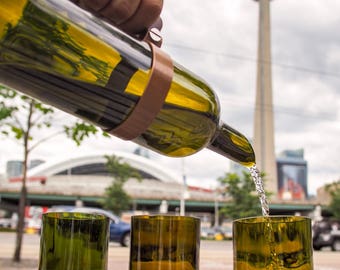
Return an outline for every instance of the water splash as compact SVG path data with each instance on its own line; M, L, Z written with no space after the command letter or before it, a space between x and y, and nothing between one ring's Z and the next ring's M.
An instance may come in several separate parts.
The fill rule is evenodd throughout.
M257 167L255 163L253 166L249 167L250 172L252 177L255 184L256 190L258 194L261 205L262 211L263 216L269 217L269 206L265 192L262 178L261 177L260 172Z

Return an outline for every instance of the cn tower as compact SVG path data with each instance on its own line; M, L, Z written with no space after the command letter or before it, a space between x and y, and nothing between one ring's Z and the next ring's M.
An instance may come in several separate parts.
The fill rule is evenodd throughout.
M274 122L272 94L271 54L270 21L270 0L254 0L259 2L259 17L258 40L257 78L255 111L254 118L254 133L253 144L256 157L256 163L260 171L266 174L265 178L266 180L265 185L266 191L272 192L275 197L278 191L277 172L274 137Z

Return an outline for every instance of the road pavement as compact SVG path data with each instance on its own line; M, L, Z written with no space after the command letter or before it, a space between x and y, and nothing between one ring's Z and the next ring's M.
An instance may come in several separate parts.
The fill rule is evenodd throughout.
M0 270L38 270L39 244L39 236L35 234L24 234L22 252L22 263L16 264L11 261L15 245L15 233L0 233ZM202 241L200 251L200 270L232 270L232 245L231 241ZM314 251L314 270L340 270L340 252L333 252L329 250ZM114 243L110 243L109 250L108 270L115 270L128 269L129 255L129 249L122 247Z

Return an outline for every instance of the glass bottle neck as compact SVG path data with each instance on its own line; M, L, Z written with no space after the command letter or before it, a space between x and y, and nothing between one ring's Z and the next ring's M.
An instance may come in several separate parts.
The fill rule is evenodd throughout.
M211 150L247 167L250 167L255 164L255 154L253 149L250 143L246 137L242 134L226 124L222 122L219 126L211 143L207 148Z

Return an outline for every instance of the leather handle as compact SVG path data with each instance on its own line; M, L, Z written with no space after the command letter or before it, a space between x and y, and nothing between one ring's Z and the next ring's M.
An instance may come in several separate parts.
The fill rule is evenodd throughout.
M174 71L173 70L173 63L170 57L165 53L159 49L156 45L149 43L153 54L151 72L147 86L134 109L125 121L117 127L107 132L125 140L132 140L136 138L144 132L145 132L162 108L171 85Z

